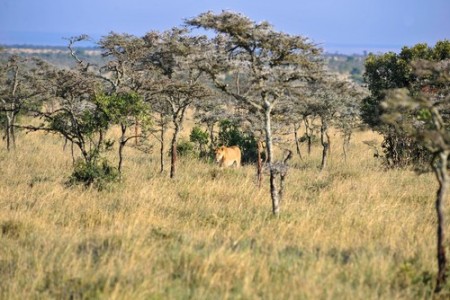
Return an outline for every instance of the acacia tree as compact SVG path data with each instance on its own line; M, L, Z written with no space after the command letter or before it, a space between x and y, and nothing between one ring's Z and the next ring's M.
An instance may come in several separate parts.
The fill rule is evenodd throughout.
M170 117L169 115L170 111L169 107L165 101L153 101L152 110L158 114L155 122L158 127L157 131L154 129L151 131L154 136L154 132L159 132L159 137L155 135L155 136L160 143L160 173L163 173L165 169L165 158L164 160L165 154L165 136L168 125L170 122Z
M127 131L131 126L135 125L138 120L142 126L146 126L150 124L150 107L148 103L144 102L142 97L135 93L116 93L109 96L103 95L99 95L95 98L97 103L106 116L110 125L119 125L121 134L119 138L118 157L118 164L117 168L120 174L122 172L123 154L124 147L129 140L140 137L136 135L127 136Z
M447 198L450 178L448 172L448 162L450 155L450 59L437 62L417 61L412 64L412 68L415 79L415 90L401 89L394 89L389 92L383 104L384 113L381 120L394 127L400 132L426 148L431 154L430 165L436 176L439 186L437 191L435 204L437 216L437 253L438 271L435 292L439 292L447 282L447 263L445 245L445 237L444 202Z
M87 72L81 72L76 69L74 70L59 70L48 74L46 83L48 89L53 91L52 100L56 102L57 109L49 111L38 109L33 111L34 115L44 121L40 124L36 125L26 125L21 127L31 131L44 131L60 135L77 146L81 154L81 158L76 165L71 180L73 182L81 182L87 185L90 185L104 179L108 180L115 178L114 172L106 160L102 157L102 153L112 145L105 137L105 133L109 126L109 118L98 101L97 91L99 83L91 73Z
M104 108L104 102L101 97L106 89L104 79L93 66L79 58L73 46L76 42L86 39L86 35L70 38L68 47L72 56L78 63L74 69L53 70L45 74L45 89L51 92L48 99L54 102L56 109L48 110L40 106L32 110L33 114L44 122L40 124L20 126L30 131L44 131L61 135L67 140L78 147L81 157L75 165L70 181L72 183L83 183L87 185L98 184L100 188L102 183L116 178L116 172L102 155L113 143L105 138L105 134L111 124L111 117Z
M171 118L173 129L170 154L171 154L171 161L170 178L174 178L176 173L177 157L177 146L180 132L182 128L186 111L194 102L207 97L210 95L209 89L202 81L202 71L199 66L208 47L209 47L207 38L203 36L190 36L187 29L174 28L162 33L152 32L148 33L143 39L145 43L145 53L143 57L143 63L150 69L157 71L159 75L152 86L149 90L153 102L165 101L167 105L163 107Z
M312 75L311 71L315 69L317 57L320 53L319 49L305 38L275 31L269 23L265 22L257 23L238 13L224 11L217 15L211 12L204 13L185 22L190 26L216 31L217 35L214 39L215 48L209 60L203 64L203 69L207 72L217 88L260 113L264 121L264 127L269 166L275 163L272 138L272 109L283 101L288 90L295 88L297 83ZM270 185L273 214L278 215L280 211L279 194L276 182L276 170L270 167ZM243 74L248 84L245 89L227 79L227 74L237 74L236 70Z
M0 112L3 116L6 144L7 151L15 147L15 128L19 114L24 113L41 105L46 94L50 91L45 88L44 80L51 67L39 59L33 58L28 59L13 55L8 60L6 63L0 63Z
M121 133L119 138L118 159L118 170L121 174L123 159L123 151L126 143L132 139L135 139L137 144L138 138L144 138L143 134L138 134L138 125L143 126L145 130L150 124L151 106L144 98L144 85L151 84L152 74L148 70L143 67L142 60L144 52L144 42L142 38L127 34L118 34L112 32L101 40L99 44L102 50L102 55L108 58L107 64L99 69L102 79L107 82L110 86L105 95L99 97L111 123L119 125ZM129 129L134 126L135 130L133 134L129 134Z
M331 149L331 142L329 134L329 128L332 124L333 119L339 112L345 104L343 100L343 86L346 84L342 81L340 81L335 77L330 74L311 83L312 89L306 102L307 110L320 118L321 125L320 126L320 139L322 147L322 153L321 170L325 169L327 162L328 155Z
M224 97L216 92L212 91L212 95L200 102L195 104L196 109L194 116L199 123L205 124L208 132L209 138L209 152L211 155L214 153L214 149L217 145L217 135L215 135L215 127L220 121L225 120L232 119L233 115L229 109L232 105L228 98Z
M104 115L109 125L118 125L121 133L118 140L118 162L117 169L121 174L124 157L124 148L127 142L142 136L138 134L137 129L138 122L143 126L148 126L150 123L150 107L139 93L143 93L143 86L149 77L146 71L141 65L142 51L144 43L141 38L126 34L119 34L112 32L100 40L99 45L102 52L102 56L107 58L106 64L102 66L93 65L79 58L73 46L78 42L89 39L88 35L84 35L70 38L68 47L73 58L77 61L79 66L78 71L85 75L86 77L95 79L98 83L95 98L95 104ZM129 129L135 125L135 130L134 135L129 133Z
M354 130L361 125L360 116L360 110L362 98L364 97L366 91L361 87L353 85L354 87L354 96L347 99L346 104L341 110L338 117L334 120L334 125L341 133L343 139L342 146L343 153L344 159L346 162L350 143ZM349 95L345 96L349 98Z

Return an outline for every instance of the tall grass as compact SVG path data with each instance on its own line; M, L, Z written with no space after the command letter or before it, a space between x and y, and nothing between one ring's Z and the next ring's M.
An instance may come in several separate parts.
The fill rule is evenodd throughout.
M352 142L348 159L344 161L337 136L327 171L319 172L320 150L317 145L310 157L304 155L304 161L294 158L287 180L287 187L279 218L272 217L267 175L261 190L256 186L256 170L254 166L222 170L207 162L181 158L177 179L172 180L159 172L157 153L148 155L127 147L123 181L99 191L80 187L65 188L64 182L71 172L72 162L69 150L63 151L62 142L56 137L37 133L20 137L17 150L8 154L0 144L0 299L54 298L59 299L289 299L431 299L435 273L435 233L434 192L437 186L432 174L417 175L408 170L386 171L362 140L379 138L371 132L359 132Z

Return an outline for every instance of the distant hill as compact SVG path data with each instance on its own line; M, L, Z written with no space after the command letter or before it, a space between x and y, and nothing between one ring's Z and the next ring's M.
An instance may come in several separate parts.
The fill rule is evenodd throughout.
M25 57L37 57L47 61L47 62L60 68L69 68L74 66L77 64L71 56L67 47L55 46L39 46L20 45L16 46L3 46L4 50L0 52L0 60L4 60L11 55L17 55ZM103 65L107 61L102 57L100 49L93 47L84 47L82 48L77 48L77 55L82 59L91 62L92 64Z

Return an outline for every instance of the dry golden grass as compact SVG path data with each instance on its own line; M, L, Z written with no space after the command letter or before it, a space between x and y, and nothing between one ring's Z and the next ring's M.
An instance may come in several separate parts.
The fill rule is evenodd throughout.
M347 163L342 158L337 134L327 172L319 173L320 149L316 146L312 155L303 162L296 157L289 172L286 192L280 218L272 217L267 177L261 191L255 186L256 171L253 166L219 171L214 165L191 159L181 159L176 180L170 180L166 174L159 174L157 153L152 157L127 147L123 181L100 191L78 187L66 188L64 183L72 168L70 152L62 150L62 141L55 136L39 134L21 135L17 151L8 154L2 145L0 152L0 299L30 299L39 298L72 299L100 298L115 299L430 299L436 269L435 258L435 231L434 192L437 186L432 173L419 176L410 171L385 171L363 140L380 139L374 133L360 132L353 139Z

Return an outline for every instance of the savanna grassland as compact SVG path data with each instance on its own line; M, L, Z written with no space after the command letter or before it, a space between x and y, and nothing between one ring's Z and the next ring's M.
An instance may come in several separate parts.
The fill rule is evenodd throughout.
M261 189L256 188L256 167L248 165L240 169L219 170L214 164L186 157L181 158L176 180L169 179L167 173L159 174L158 151L151 155L126 147L123 181L100 190L64 186L72 170L72 162L69 147L63 152L63 141L56 136L37 133L19 135L17 150L9 153L0 144L0 298L6 299L345 299L431 299L436 272L435 253L436 246L434 197L437 186L433 174L418 175L408 170L385 170L370 148L361 141L381 139L373 132L358 132L352 140L347 161L342 158L339 133L333 136L333 147L327 171L319 172L321 150L317 144L309 158L304 151L304 162L296 157L291 161L286 190L279 219L272 216L267 174Z

